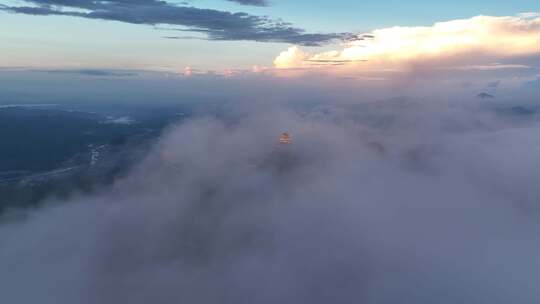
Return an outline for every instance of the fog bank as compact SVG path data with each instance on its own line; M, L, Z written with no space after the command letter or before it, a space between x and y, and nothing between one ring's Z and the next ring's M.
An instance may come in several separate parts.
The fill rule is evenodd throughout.
M241 118L230 120L202 118L170 128L143 162L110 189L94 196L75 197L66 202L51 202L38 210L16 212L24 218L7 215L0 226L0 301L7 303L398 303L537 303L540 299L538 281L540 277L539 204L540 125L534 115L528 119L500 115L479 105L398 100L349 106L324 105L302 110L284 107L263 110L238 105ZM276 143L281 132L290 132L294 141L290 146Z

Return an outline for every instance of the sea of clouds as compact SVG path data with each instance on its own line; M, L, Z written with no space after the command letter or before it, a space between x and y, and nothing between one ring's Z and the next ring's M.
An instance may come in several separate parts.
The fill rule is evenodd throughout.
M92 196L78 196L63 202L52 200L42 208L5 214L0 226L0 303L133 303L489 303L538 303L540 299L540 208L540 126L534 114L526 119L501 114L481 104L394 99L382 102L347 105L321 105L310 107L240 107L234 119L198 118L169 128L143 162L110 188ZM282 131L291 133L294 143L283 147L276 143Z

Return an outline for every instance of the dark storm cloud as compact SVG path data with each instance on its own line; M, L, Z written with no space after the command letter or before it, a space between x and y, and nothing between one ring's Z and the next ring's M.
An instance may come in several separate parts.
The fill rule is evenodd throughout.
M235 13L210 9L202 9L193 7L177 5L163 1L151 0L142 0L130 1L124 0L102 1L90 1L47 0L43 1L31 0L25 0L35 6L13 6L1 5L0 10L16 13L32 15L57 15L70 16L94 19L110 20L135 24L157 25L162 24L182 27L188 31L203 33L211 40L242 40L266 42L280 42L314 46L319 45L343 38L350 34L338 33L307 33L302 29L293 26L289 23L263 16L256 16L241 12ZM249 1L253 3L258 1Z

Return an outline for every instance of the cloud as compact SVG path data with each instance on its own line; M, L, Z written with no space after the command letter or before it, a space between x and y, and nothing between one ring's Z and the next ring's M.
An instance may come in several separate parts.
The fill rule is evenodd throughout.
M110 70L96 69L82 69L78 70L67 69L63 70L32 70L30 71L37 72L55 74L77 74L87 76L112 77L131 77L138 76L138 73L129 71Z
M478 16L468 19L439 22L431 26L419 27L393 27L374 30L366 35L359 35L343 45L345 49L313 54L308 54L294 47L280 54L274 61L276 68L311 68L325 62L329 65L336 63L345 64L352 70L385 69L402 69L409 66L428 65L432 68L442 67L471 66L484 66L488 68L523 68L523 65L504 64L495 66L491 63L504 59L512 59L540 55L540 18L534 14L525 15L504 17Z
M36 210L21 211L3 219L0 229L0 279L3 289L0 299L7 303L134 303L315 303L535 303L540 298L537 289L540 218L540 196L539 181L540 145L537 139L540 127L536 120L524 125L497 118L490 109L455 103L449 106L434 100L395 99L373 103L357 103L348 107L331 102L295 111L270 105L257 109L237 103L223 121L211 118L196 119L168 130L142 164L108 190L92 196L77 197ZM276 143L281 132L292 134L293 144L282 147Z
M519 64L507 64L491 63L493 64L477 65L469 65L454 67L449 67L451 68L459 70L471 71L475 70L484 71L505 70L512 69L529 69L533 68L532 66Z
M0 104L0 109L11 108L20 108L18 107L25 108L32 108L51 107L55 107L60 105L58 104Z
M183 72L182 75L186 77L188 77L192 76L194 72L192 68L190 67L185 67Z
M305 62L314 56L303 51L297 46L294 46L289 48L285 51L281 53L274 61L275 67L280 68L287 68L304 67L308 64Z
M16 6L0 5L0 10L15 13L31 15L60 15L105 20L110 20L135 24L181 26L181 31L201 33L211 40L242 40L266 42L282 42L303 45L315 46L344 38L347 34L337 33L307 33L302 29L293 26L289 23L263 16L256 16L241 12L235 13L210 9L203 9L175 4L164 1L152 0L141 0L131 1L123 0L101 1L94 0L90 1L86 0L67 1L63 0L24 0L33 6ZM259 1L242 1L246 3L262 3Z
M106 120L102 121L101 123L106 124L112 124L127 125L131 125L136 123L136 120L128 116L116 117L117 118L110 116L106 117Z
M490 94L483 92L481 94L480 92L477 96L477 98L484 99L490 99L494 98L494 96Z
M488 83L487 87L490 88L495 88L499 87L499 86L501 82L502 81L498 80L493 82Z
M232 2L233 2L244 5L259 6L268 6L268 4L266 0L226 0Z

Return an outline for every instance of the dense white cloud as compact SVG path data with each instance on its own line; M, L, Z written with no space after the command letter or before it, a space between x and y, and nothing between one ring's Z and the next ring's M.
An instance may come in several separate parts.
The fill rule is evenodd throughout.
M396 99L388 101L347 106L323 105L305 110L254 110L238 105L241 118L229 124L213 119L199 119L169 130L142 164L108 191L93 196L76 198L26 213L26 217L0 221L0 262L1 302L10 303L196 303L484 303L538 303L540 200L538 164L540 160L539 126L535 116L514 123L511 115L502 120L489 109L468 105ZM291 132L294 144L283 147L275 145L282 131Z
M308 65L307 60L314 56L303 51L297 46L294 46L289 48L285 51L281 53L278 57L275 58L274 63L275 67L280 68L289 68L304 67Z
M487 16L478 16L468 19L456 20L436 23L432 26L414 27L394 27L378 29L366 34L358 35L355 40L345 44L342 50L331 51L315 54L309 54L296 47L292 47L280 54L274 61L275 67L284 69L289 68L311 68L325 66L345 66L341 69L358 71L374 69L402 69L412 65L428 64L438 66L485 65L505 59L509 59L540 54L540 17L536 14L529 13L516 16L499 17Z

